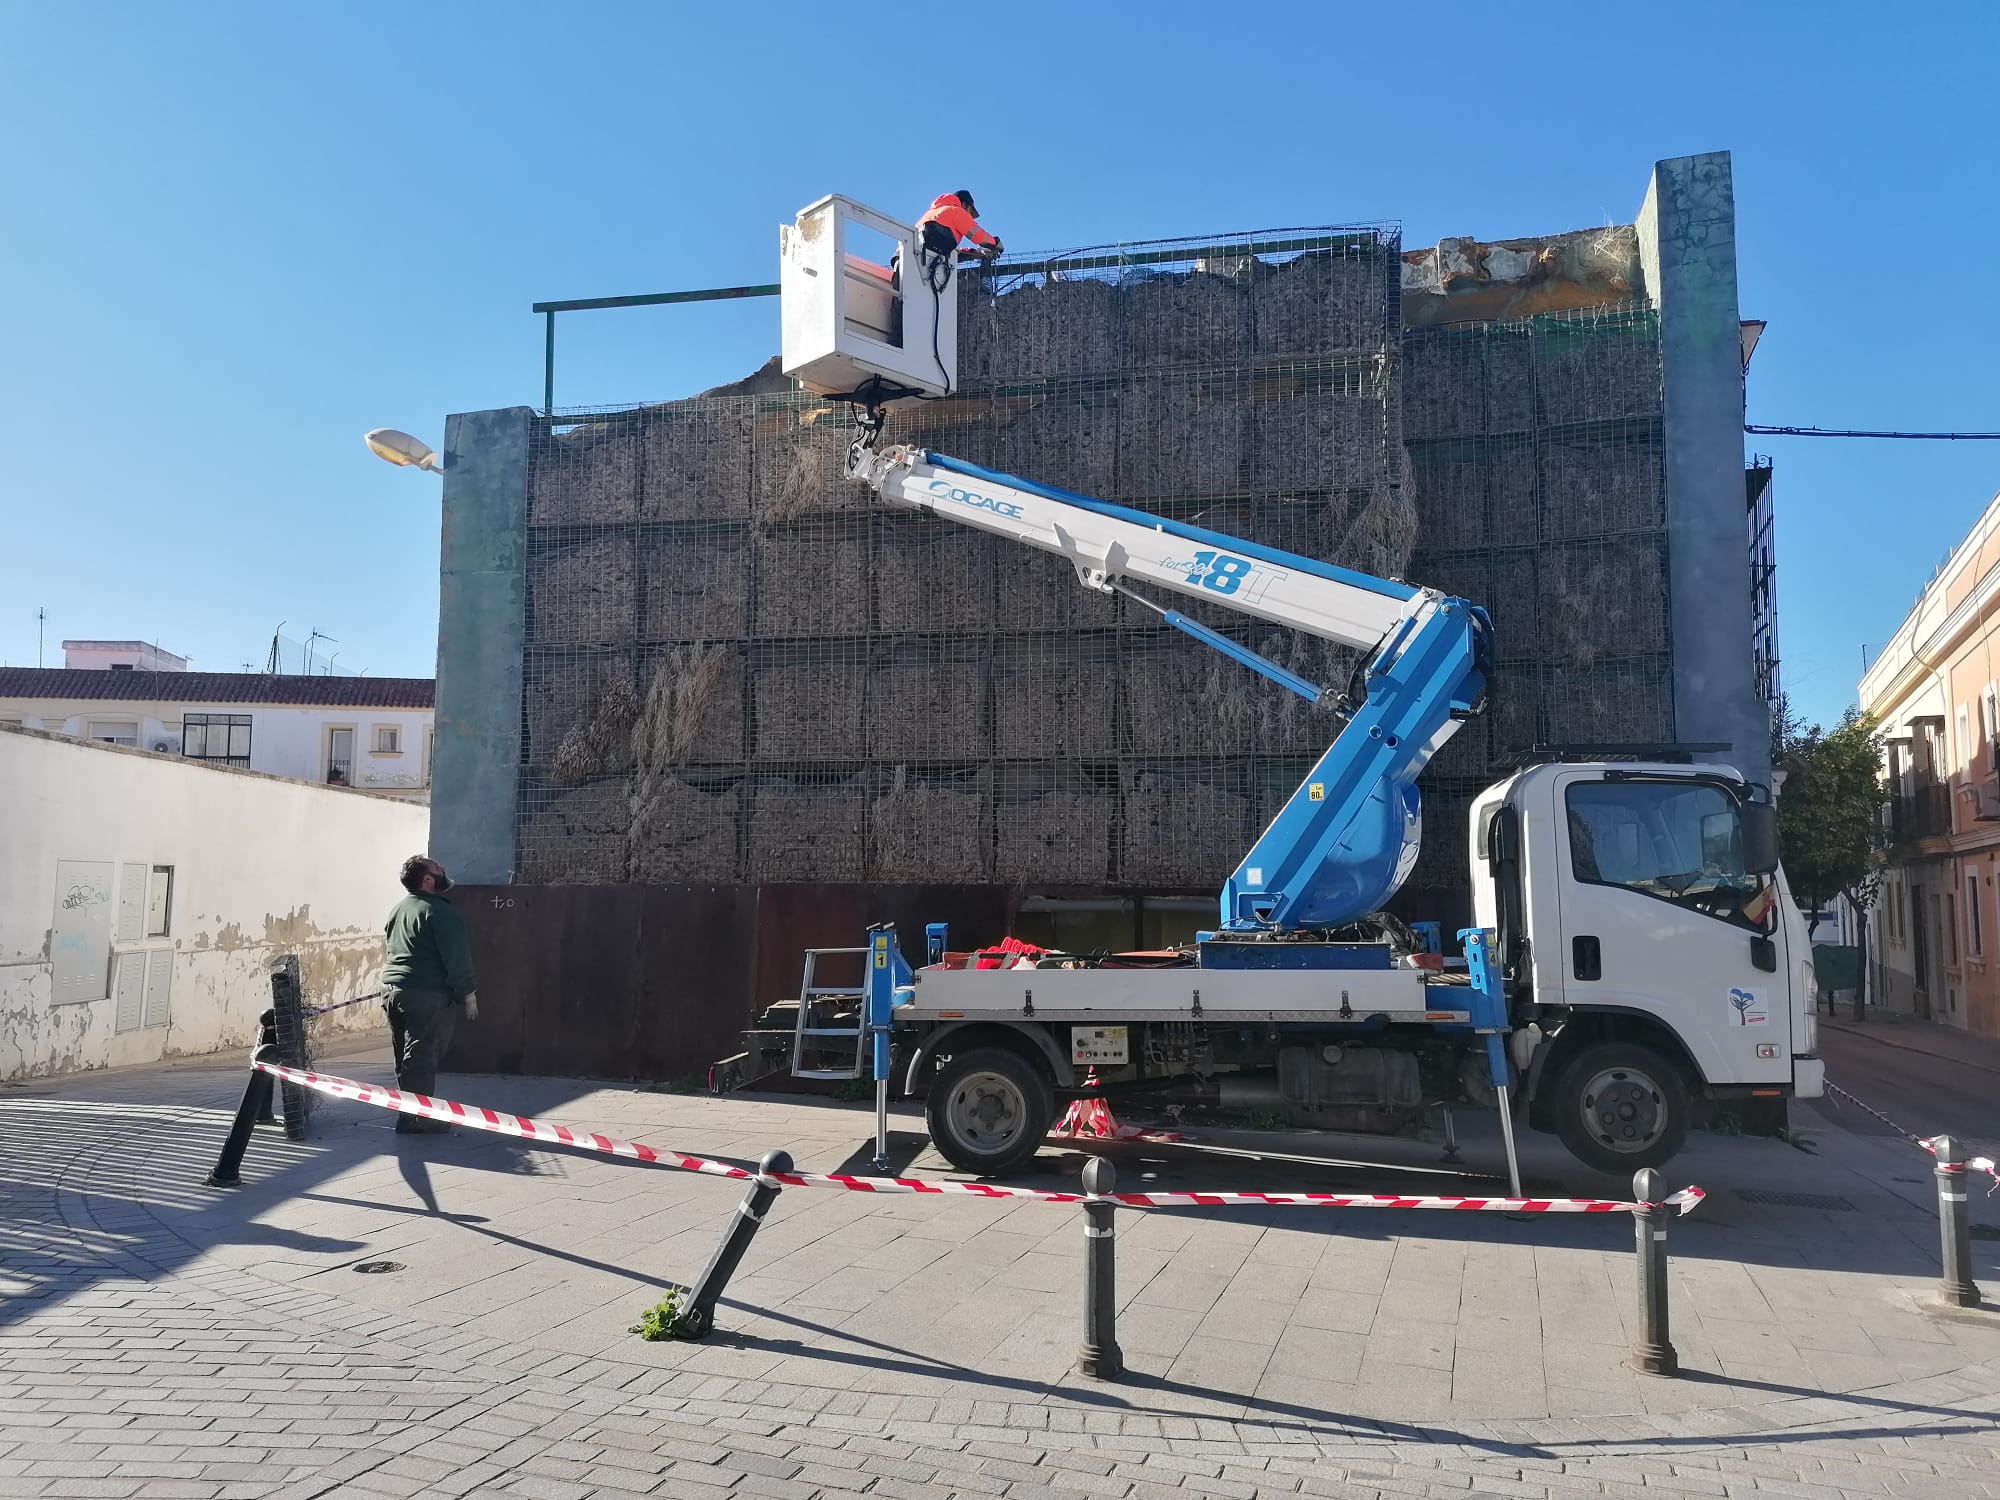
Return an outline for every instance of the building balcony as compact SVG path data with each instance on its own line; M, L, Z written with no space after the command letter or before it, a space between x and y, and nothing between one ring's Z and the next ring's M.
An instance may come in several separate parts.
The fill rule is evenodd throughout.
M1911 795L1893 798L1890 804L1890 837L1892 843L1901 844L1928 838L1948 836L1952 831L1951 790L1947 785L1934 784L1917 787Z

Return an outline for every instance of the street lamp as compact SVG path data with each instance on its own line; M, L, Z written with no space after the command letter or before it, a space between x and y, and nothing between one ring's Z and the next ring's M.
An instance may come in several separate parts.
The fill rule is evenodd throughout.
M442 464L439 455L424 442L402 431L384 428L372 430L365 435L364 440L369 449L385 461L400 466L412 466L435 473L442 473Z

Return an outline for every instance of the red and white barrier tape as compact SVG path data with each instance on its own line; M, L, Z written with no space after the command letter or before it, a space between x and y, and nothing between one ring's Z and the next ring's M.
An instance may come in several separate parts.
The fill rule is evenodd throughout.
M1994 1180L1994 1187L1989 1189L1989 1194L2000 1189L2000 1166L1994 1159L1985 1157L1973 1157L1957 1162L1940 1163L1949 1169L1984 1173ZM1938 1153L1936 1142L1938 1138L1919 1138L1916 1143L1935 1157Z
M304 1071L258 1060L254 1069L333 1097L503 1135L577 1148L695 1172L749 1181L758 1175L755 1170L619 1140L588 1131L343 1078Z
M572 1147L672 1168L745 1181L766 1180L758 1170L612 1138L590 1131L260 1061L252 1066L275 1077L334 1097L513 1137ZM1645 1205L1626 1200L1473 1198L1445 1196L1357 1195L1308 1192L1273 1193L1142 1192L1108 1194L1112 1201L1131 1207L1300 1206L1426 1209L1461 1211L1612 1213L1634 1211ZM1073 1204L1088 1201L1090 1194L988 1184L835 1174L785 1172L771 1174L767 1180L789 1186L825 1186L860 1192L953 1195ZM1690 1212L1706 1196L1699 1187L1689 1187L1666 1198L1663 1205Z
M1108 1196L1129 1206L1307 1206L1421 1209L1523 1213L1560 1212L1589 1213L1630 1212L1646 1206L1632 1201L1584 1199L1478 1198L1447 1196L1355 1195L1310 1192L1290 1193L1239 1192L1235 1193L1159 1192L1151 1193L1117 1193ZM1669 1196L1660 1206L1676 1208L1682 1215L1690 1212L1706 1195L1699 1187L1689 1187Z

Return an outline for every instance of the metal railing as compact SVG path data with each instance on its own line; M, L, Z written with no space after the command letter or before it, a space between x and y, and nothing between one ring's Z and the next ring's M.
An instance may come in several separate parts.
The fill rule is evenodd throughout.
M1947 836L1952 832L1951 789L1943 784L1920 785L1909 795L1892 799L1890 805L1890 835L1892 842L1903 843L1927 838Z

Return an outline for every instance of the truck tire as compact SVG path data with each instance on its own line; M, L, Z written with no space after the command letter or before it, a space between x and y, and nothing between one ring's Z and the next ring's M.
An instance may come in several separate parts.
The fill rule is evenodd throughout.
M1618 1042L1589 1046L1572 1058L1562 1071L1549 1105L1557 1133L1573 1157L1598 1170L1621 1175L1666 1163L1683 1147L1690 1125L1689 1097L1679 1070L1670 1060L1642 1045Z
M1006 1172L1032 1158L1046 1138L1056 1115L1051 1083L1035 1063L1007 1047L979 1047L951 1056L930 1082L926 1102L926 1119L932 1141L949 1162L961 1170L987 1176Z

